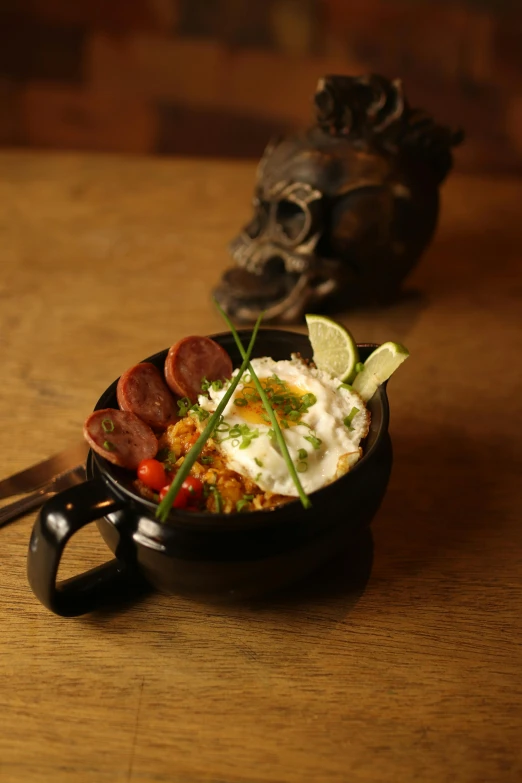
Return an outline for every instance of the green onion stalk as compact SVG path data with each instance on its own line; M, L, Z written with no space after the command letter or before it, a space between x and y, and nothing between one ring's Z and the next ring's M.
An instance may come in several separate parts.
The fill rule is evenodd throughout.
M164 498L157 507L156 516L161 522L166 522L174 500L181 486L201 452L206 442L213 432L228 402L235 390L250 362L250 358L262 318L263 312L257 319L246 354L241 344L241 350L243 358L243 362L237 374L232 380L228 389L199 437L186 456Z
M297 490L299 497L304 508L309 509L312 505L302 486L293 462L291 458L278 421L265 392L250 362L249 353L250 345L246 352L243 346L235 328L231 321L216 300L214 300L218 310L226 322L230 329L240 353L243 358L243 366L247 360L247 367L257 391L260 396L273 428L276 439L286 463L288 470Z

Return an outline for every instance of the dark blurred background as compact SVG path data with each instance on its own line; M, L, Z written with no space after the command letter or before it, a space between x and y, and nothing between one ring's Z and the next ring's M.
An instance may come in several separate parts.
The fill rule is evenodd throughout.
M466 129L468 139L457 155L460 170L522 172L522 0L0 0L0 145L142 153L232 156L259 156L270 135L307 124L311 116L311 101L318 77L330 73L360 74L371 70L402 79L410 102L431 112L439 120Z

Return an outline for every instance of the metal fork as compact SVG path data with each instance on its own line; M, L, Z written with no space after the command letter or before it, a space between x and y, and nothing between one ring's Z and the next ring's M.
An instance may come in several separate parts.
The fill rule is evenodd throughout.
M61 491L74 485L82 483L86 478L86 474L84 465L78 465L56 477L38 490L19 499L1 508L0 509L0 528L6 525L17 518L39 507L49 499Z

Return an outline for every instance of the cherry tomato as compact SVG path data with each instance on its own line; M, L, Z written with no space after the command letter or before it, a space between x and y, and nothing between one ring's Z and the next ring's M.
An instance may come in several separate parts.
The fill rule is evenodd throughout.
M159 500L162 501L166 495L170 487L170 484L168 484L163 487L162 488L159 493Z
M144 459L138 464L137 474L139 478L145 485L151 489L158 491L164 487L168 480L163 464L155 459Z
M183 482L172 504L173 508L186 509L193 509L198 506L203 496L203 483L197 478L189 476ZM167 485L162 487L159 495L160 501L164 499L171 485Z
M183 482L181 488L186 490L188 492L191 499L190 505L198 505L203 497L203 493L204 487L203 482L199 479L192 476L188 476Z

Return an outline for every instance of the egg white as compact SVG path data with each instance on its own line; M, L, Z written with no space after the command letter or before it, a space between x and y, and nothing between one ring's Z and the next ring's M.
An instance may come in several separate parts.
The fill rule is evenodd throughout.
M370 415L358 394L348 389L340 388L341 382L326 373L308 366L298 356L292 356L291 360L277 361L267 357L252 360L252 365L260 380L275 375L288 384L299 389L302 394L313 393L317 401L303 414L298 424L282 430L289 453L295 464L304 462L298 456L299 449L306 449L306 471L298 473L304 490L308 494L330 483L350 469L361 456L360 441L368 432ZM251 479L264 491L289 496L297 496L297 491L279 447L269 436L270 424L246 422L234 401L240 394L245 384L240 382L223 413L223 421L231 427L247 423L250 428L259 430L259 435L244 449L239 448L238 439L225 439L218 445L229 468ZM213 412L226 392L227 384L222 390L209 389L209 397L201 395L198 402L203 409ZM343 423L354 407L359 409L348 427ZM306 437L322 441L316 449Z

